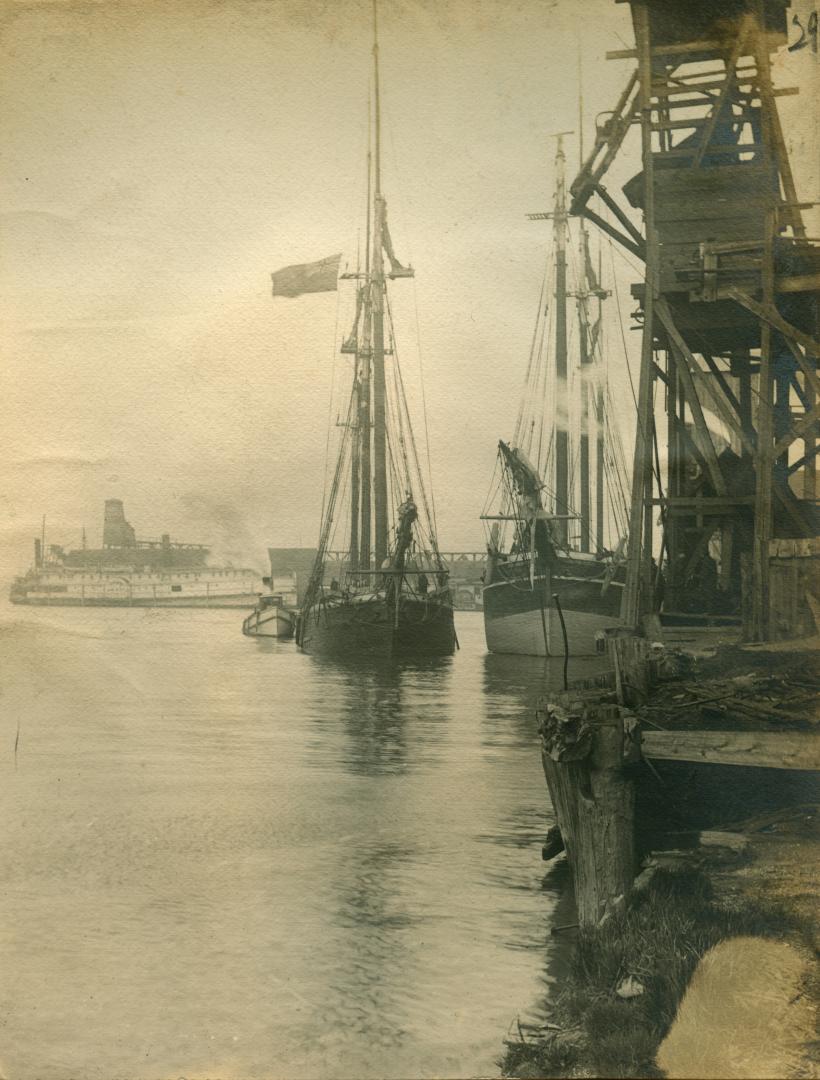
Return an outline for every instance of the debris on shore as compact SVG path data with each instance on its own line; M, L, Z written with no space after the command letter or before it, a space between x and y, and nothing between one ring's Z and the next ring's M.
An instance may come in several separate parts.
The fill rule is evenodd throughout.
M646 760L628 768L635 779L636 854L640 869L626 904L606 915L599 925L577 930L568 972L547 1003L549 1025L541 1031L520 1031L506 1041L502 1075L513 1077L775 1077L820 1075L812 1046L811 1016L820 1000L820 980L811 972L820 942L816 874L820 844L820 817L816 771ZM817 731L820 669L812 642L756 648L723 645L701 653L666 653L672 667L661 674L647 700L630 708L644 730ZM767 994L750 995L744 971L768 971ZM696 1039L690 1036L695 1017L708 1012L710 1023ZM559 855L558 837L553 837L544 857Z

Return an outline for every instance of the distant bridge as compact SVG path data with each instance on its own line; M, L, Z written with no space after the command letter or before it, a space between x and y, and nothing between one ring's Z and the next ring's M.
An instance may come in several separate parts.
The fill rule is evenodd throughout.
M441 557L448 563L452 563L460 561L483 562L487 560L487 554L486 550L478 551L442 551L440 553ZM336 550L327 552L327 558L334 561L343 562L349 558L349 550L340 551Z

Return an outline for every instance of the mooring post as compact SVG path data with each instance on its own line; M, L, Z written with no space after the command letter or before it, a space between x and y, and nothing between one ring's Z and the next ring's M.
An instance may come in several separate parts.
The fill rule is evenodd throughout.
M543 769L572 872L580 928L597 927L603 918L623 905L633 882L635 863L634 823L634 787L624 770L624 724L619 707L614 704L576 700L566 694L566 704L546 704L539 712Z

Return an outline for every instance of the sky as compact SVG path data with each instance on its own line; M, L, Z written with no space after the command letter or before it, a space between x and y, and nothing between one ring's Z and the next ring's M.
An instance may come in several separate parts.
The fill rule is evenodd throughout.
M350 371L334 350L351 317L350 289L286 300L270 295L270 271L341 252L352 266L363 227L371 7L361 0L41 0L5 0L0 6L0 162L2 246L0 272L3 333L0 573L22 569L44 513L50 541L76 545L85 524L91 544L99 541L104 498L120 497L138 534L212 543L216 553L262 568L267 546L314 546L318 534L331 394ZM579 68L583 90L584 139L590 146L596 113L612 108L630 72L630 61L605 61L605 51L632 46L628 4L592 0L380 0L384 138L384 184L396 254L416 268L416 280L396 283L396 321L403 366L412 388L422 360L440 543L444 550L482 548L479 515L490 484L498 438L509 436L515 420L547 249L549 224L525 217L552 204L554 131L579 131ZM806 95L781 99L784 125L804 167L801 196L819 198L816 112ZM613 323L610 372L628 443L635 429L623 346ZM777 78L816 85L817 58L807 49L776 60ZM640 167L635 131L607 180L613 192ZM639 274L617 257L617 289L628 309L628 286ZM577 134L566 139L570 175L578 162ZM632 332L628 347L637 373L638 335Z

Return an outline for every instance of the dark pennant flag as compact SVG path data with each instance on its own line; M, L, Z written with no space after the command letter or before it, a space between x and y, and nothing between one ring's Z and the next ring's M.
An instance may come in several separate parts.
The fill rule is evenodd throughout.
M337 280L341 253L313 263L294 265L283 268L272 274L272 288L273 296L294 297L307 293L333 291L337 290Z

